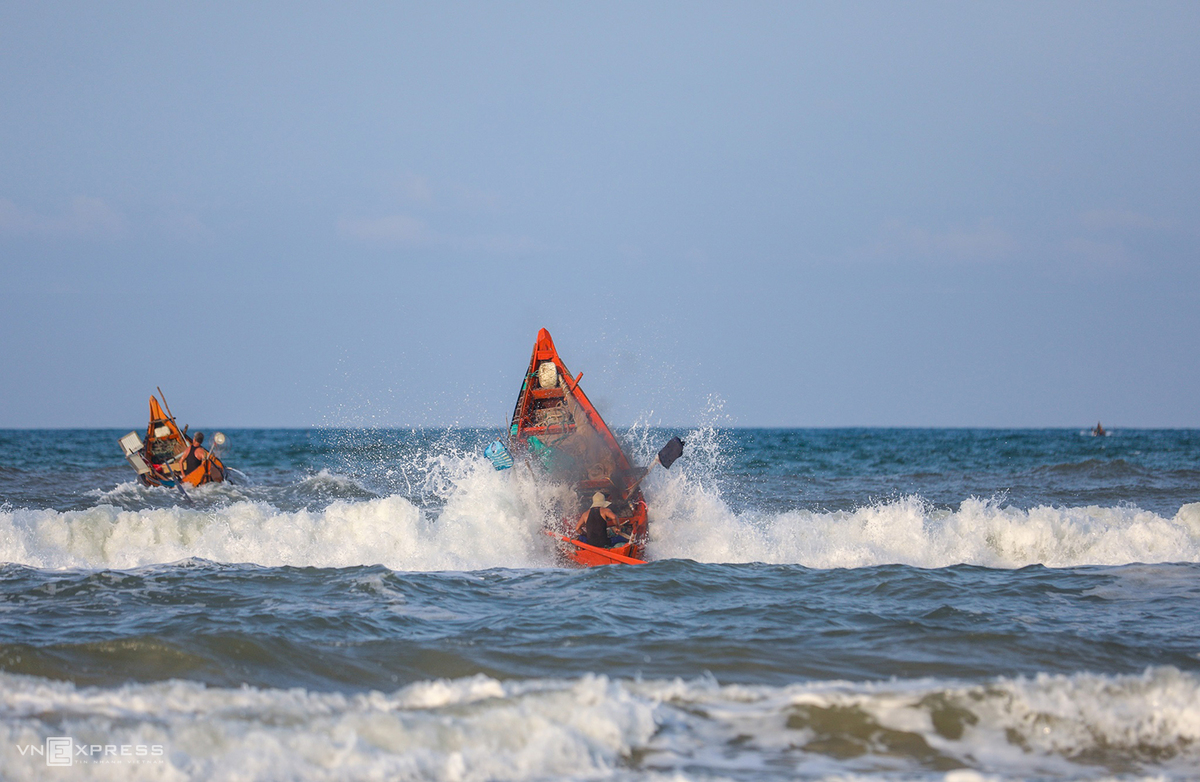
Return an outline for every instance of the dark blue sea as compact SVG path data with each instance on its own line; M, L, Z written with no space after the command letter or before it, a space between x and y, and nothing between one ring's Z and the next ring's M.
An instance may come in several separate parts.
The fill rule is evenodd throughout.
M634 429L617 433L642 465L674 434L688 441L684 456L669 471L656 467L643 485L650 507L649 565L580 569L564 568L545 529L566 490L524 468L496 472L481 452L500 432L484 430L228 430L223 456L234 481L186 491L138 486L116 443L127 430L0 431L0 779L199 780L917 780L1200 779L1200 431L1089 430L700 429Z

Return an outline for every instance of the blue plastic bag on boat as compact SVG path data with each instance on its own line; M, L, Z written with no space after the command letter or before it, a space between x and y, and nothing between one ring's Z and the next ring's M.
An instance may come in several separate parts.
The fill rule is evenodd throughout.
M494 441L485 448L484 454L492 463L495 469L499 471L513 467L513 458L505 445L499 440Z

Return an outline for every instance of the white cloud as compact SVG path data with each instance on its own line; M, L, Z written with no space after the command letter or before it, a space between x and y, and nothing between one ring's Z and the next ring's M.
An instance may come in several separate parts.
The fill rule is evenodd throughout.
M435 249L493 254L510 254L536 251L543 248L525 236L491 235L465 236L445 234L434 231L421 219L408 214L397 214L377 218L340 218L337 223L338 234L344 239L374 246L398 248Z
M429 204L433 203L435 198L433 189L427 177L410 174L403 184L403 190L405 198L410 201L423 204Z
M997 227L989 220L982 221L975 228L955 228L940 232L909 225L899 220L892 219L886 222L881 228L879 240L869 248L868 254L875 257L898 258L919 258L965 262L978 261L992 261L1013 255L1018 248L1018 243L1010 234Z
M493 194L449 181L437 181L425 176L410 172L393 180L391 201L376 207L383 216L369 217L344 216L336 221L336 231L342 239L357 243L388 248L430 249L491 254L510 254L545 249L527 237L502 234L470 234L437 230L431 224L466 226L486 215L489 220L499 210L499 198Z
M409 215L399 214L377 218L343 218L338 221L337 226L338 233L344 238L370 244L412 247L430 246L436 243L436 238L429 230L423 221Z
M409 172L393 180L389 189L394 198L410 207L424 210L429 209L459 213L497 212L501 205L501 200L497 194L449 180L434 180L424 175Z
M1085 238L1074 238L1063 243L1063 248L1067 256L1090 267L1097 268L1117 268L1125 266L1130 263L1130 255L1124 246L1118 243L1097 241Z
M1146 215L1129 210L1107 209L1098 209L1085 212L1080 215L1080 219L1083 225L1089 228L1098 230L1117 229L1170 230L1174 225L1172 221Z
M30 210L19 208L12 200L0 199L0 234L19 236L58 237L78 237L94 239L115 239L125 232L126 222L124 216L105 203L102 199L85 196L77 196L72 200L69 208L60 216L45 216Z
M187 212L185 213L172 213L160 219L159 224L164 233L170 238L187 242L207 241L214 238L215 232L195 213Z

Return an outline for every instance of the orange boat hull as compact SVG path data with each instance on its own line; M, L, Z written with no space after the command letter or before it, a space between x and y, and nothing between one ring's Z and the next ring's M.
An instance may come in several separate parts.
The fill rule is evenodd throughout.
M631 556L635 551L634 544L628 544L624 546L607 548L595 547L581 541L547 530L546 534L560 542L560 553L568 560L582 566L597 566L615 564L646 564L645 560L639 559Z
M164 413L157 399L151 395L149 402L150 406L150 420L143 450L152 471L138 476L144 485L172 487L179 483L195 487L208 483L224 481L226 468L219 458L211 454L202 463L186 474L181 473L178 464L179 456L187 450L187 441L171 416ZM156 432L166 429L161 435Z
M647 508L638 483L645 471L634 468L619 443L579 385L582 374L573 377L559 355L547 329L540 329L511 423L509 434L510 450L532 463L540 463L552 479L571 483L580 504L562 519L564 533L547 531L560 541L560 549L566 562L583 566L643 563L647 532ZM630 542L612 547L591 546L575 539L570 535L582 513L587 511L595 491L604 493L620 523L619 532Z

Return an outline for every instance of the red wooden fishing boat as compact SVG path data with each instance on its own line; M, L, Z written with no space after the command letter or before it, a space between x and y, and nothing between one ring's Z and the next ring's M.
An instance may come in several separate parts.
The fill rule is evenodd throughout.
M540 329L509 429L509 448L516 455L538 465L553 478L571 484L579 503L562 518L560 527L547 532L559 541L562 554L568 561L585 566L613 564L642 564L647 537L647 507L639 485L648 468L633 468L630 459L579 385L582 374L572 376L556 350L548 330ZM592 545L577 538L575 528L581 515L591 507L594 495L603 493L620 524L610 528L608 547Z
M198 463L187 469L186 458L190 440L179 428L168 408L164 414L165 400L161 403L152 395L149 400L150 418L144 443L134 431L119 440L126 458L137 474L140 482L148 486L178 487L184 484L195 487L208 483L225 481L226 471L223 463L212 450ZM225 442L225 436L219 432L214 435L211 448L215 449Z

